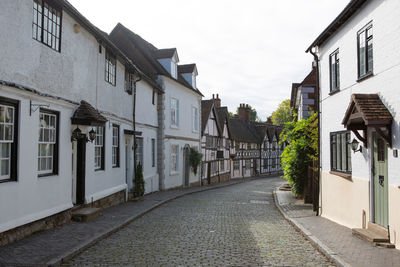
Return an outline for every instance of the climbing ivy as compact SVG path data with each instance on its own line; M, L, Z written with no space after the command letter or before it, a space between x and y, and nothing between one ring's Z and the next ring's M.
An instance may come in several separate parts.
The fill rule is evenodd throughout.
M286 142L287 145L284 150L281 156L281 161L285 179L287 179L289 183L292 187L292 191L296 196L300 197L303 195L305 182L308 172L308 167L312 165L313 160L317 160L318 146L318 139L317 114L313 113L309 118L286 123L280 137L280 142Z

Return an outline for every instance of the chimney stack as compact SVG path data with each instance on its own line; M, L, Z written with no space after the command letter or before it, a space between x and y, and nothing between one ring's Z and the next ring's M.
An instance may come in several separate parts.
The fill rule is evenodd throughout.
M243 121L247 121L248 122L250 118L250 108L248 104L243 104L245 103L241 104L240 105L238 109L238 115L239 119Z
M216 98L213 97L215 107L221 107L221 99L219 98L219 94L216 94Z

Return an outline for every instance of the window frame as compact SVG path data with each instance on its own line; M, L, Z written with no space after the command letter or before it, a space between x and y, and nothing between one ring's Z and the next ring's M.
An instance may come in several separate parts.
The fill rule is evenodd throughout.
M373 30L371 36L368 37L368 30L373 29L373 26L372 21L368 23L362 28L357 32L357 63L358 77L358 81L359 81L369 76L373 75ZM365 62L365 73L361 74L360 58L361 54L360 44L360 36L362 36L362 34L364 38L365 52L364 50L365 56L364 58ZM369 56L368 49L368 42L371 41L372 43L372 48L371 52L372 60L372 67L371 65L369 69L368 54Z
M40 119L40 114L47 114L53 116L55 116L55 130L56 132L55 137L55 141L53 149L53 167L51 172L47 171L40 171L38 165L38 171L37 169L38 177L54 176L59 174L59 134L60 122L59 124L60 118L60 112L58 111L48 109L40 108L39 113L39 121ZM39 161L40 146L41 142L42 141L38 140L38 159ZM39 131L40 129L40 120L39 122Z
M106 127L104 126L97 126L95 127L96 137L93 143L95 149L94 152L94 157L95 163L94 168L95 166L95 171L105 170L105 135ZM96 166L96 147L101 147L101 149L100 166ZM98 134L98 129L101 128L103 129L102 135L102 146L96 144L98 139L97 140Z
M0 183L11 182L18 181L18 150L19 122L19 102L20 101L0 96L0 105L5 106L12 107L14 111L13 116L13 141L11 142L10 149L10 153L9 174L9 178L0 178Z
M342 131L330 132L330 166L331 171L349 174L353 173L352 172L351 151L351 142L350 144L351 136L351 132L346 130ZM333 143L333 135L334 136L340 136L339 141L340 139L340 165L343 166L343 154L342 147L343 149L342 142L342 136L343 134L347 135L346 138L347 142L346 143L346 153L345 157L346 161L345 164L345 168L338 168L338 153L337 137L336 138L336 142ZM336 148L335 155L333 155L334 151L333 150L333 144L337 147ZM334 160L333 162L334 157L332 156L335 156L336 161L336 165L334 168Z
M152 165L150 166L155 167L155 138L152 138L151 141L151 145Z
M105 59L105 81L115 87L116 86L117 68L116 70L117 64L117 60L116 56L107 49L106 48ZM113 73L111 70L110 72L110 66L112 71L113 68Z
M171 116L170 120L170 124L172 128L179 128L179 100L177 98L173 98L173 96L170 101L170 116ZM173 101L177 102L176 103L176 106L173 106ZM172 112L173 110L175 111L174 116L173 116Z
M330 87L330 93L334 93L338 91L340 91L340 65L339 48L337 49L329 55L329 67ZM332 74L333 70L335 73L335 84L333 84ZM332 68L333 62L333 58L335 63L334 65L334 69Z
M119 168L120 166L120 126L116 124L113 124L112 127L112 144L111 142L112 148L112 167L115 168ZM114 138L116 137L117 139L117 145L114 144ZM117 131L117 135L118 136L114 136L114 132L115 128ZM117 153L115 154L114 155L114 150ZM114 161L115 158L115 163Z
M33 17L35 14L37 19L36 24L34 16L32 19L32 38L35 40L60 53L61 52L62 28L62 24L63 18L62 14L63 12L62 7L53 1L45 0L33 0ZM53 35L52 31L48 31L49 26L48 22L51 21L52 27L53 29L54 23L48 16L47 26L48 24L47 29L44 29L45 16L44 12L45 8L45 4L46 5L56 12L56 22L55 20L56 32L57 30L57 25L59 28L58 37L57 34ZM51 39L56 38L56 43L58 40L58 44L55 43L55 48L51 45L44 41L44 36L45 32L48 37L50 33ZM38 7L41 6L41 14L38 8L35 13L35 2ZM34 30L36 27L36 36L34 36ZM57 22L57 18L59 18L59 25ZM39 23L39 14L40 16L40 26ZM39 6L39 1L41 3Z
M171 174L175 174L179 172L179 145L175 144L171 144L170 151L170 172ZM175 162L175 168L173 168L172 159L174 158ZM173 149L174 146L174 151ZM174 157L173 156L174 154Z
M199 115L198 108L194 106L192 106L192 131L197 133L198 131L199 133Z
M129 95L133 95L132 94L134 87L135 80L134 77L134 73L130 72L125 68L125 73L124 80L125 84L124 87L125 93L126 91Z

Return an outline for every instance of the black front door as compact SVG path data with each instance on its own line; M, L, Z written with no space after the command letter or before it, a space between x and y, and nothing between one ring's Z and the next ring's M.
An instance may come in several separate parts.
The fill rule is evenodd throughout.
M84 204L85 198L85 170L86 148L86 142L85 138L79 138L77 141L77 162L76 167L77 165L76 176L76 204Z

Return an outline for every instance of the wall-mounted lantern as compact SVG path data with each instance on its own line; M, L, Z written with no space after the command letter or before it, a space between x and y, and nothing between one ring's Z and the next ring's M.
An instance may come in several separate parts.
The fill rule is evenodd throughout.
M354 138L350 144L351 144L351 148L355 154L355 152L361 152L362 154L362 147L361 145L359 149L358 146L359 148L359 142Z
M93 128L89 131L89 140L86 140L92 142L94 141L96 137L96 133Z

